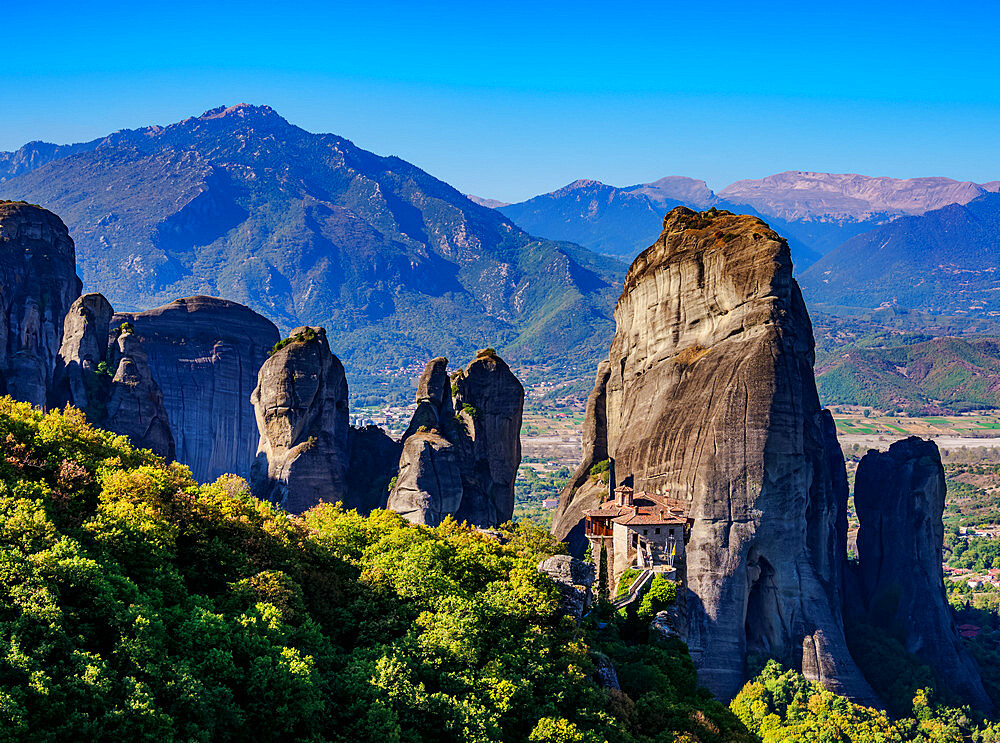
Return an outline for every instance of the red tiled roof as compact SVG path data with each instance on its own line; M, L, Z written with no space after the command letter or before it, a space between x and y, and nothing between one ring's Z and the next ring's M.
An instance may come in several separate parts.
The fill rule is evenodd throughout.
M624 525L641 524L686 524L688 503L662 495L639 492L632 496L633 505L629 506L620 505L613 500L606 501L597 508L585 511L585 515L594 518L609 518L616 522ZM624 488L617 488L615 492L620 492Z

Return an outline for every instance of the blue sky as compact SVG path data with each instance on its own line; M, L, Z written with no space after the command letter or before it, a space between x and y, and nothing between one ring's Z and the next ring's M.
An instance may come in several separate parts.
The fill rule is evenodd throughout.
M30 140L81 142L121 128L170 123L224 103L266 103L306 130L336 132L377 153L400 155L466 192L516 201L585 176L622 186L675 174L704 178L717 190L734 180L794 169L897 176L943 175L977 181L1000 180L1000 76L996 75L1000 33L1000 2L675 3L437 3L187 2L82 4L53 0L46 3L15 3L5 8L0 60L0 150L11 150Z

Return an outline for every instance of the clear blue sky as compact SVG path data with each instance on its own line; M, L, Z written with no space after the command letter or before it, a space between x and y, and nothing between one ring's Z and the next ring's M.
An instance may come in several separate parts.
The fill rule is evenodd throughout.
M400 155L465 191L515 201L585 176L623 186L675 174L704 178L717 190L736 179L795 169L897 176L942 175L978 181L1000 179L1000 74L1000 2L930 2L560 3L396 3L230 2L86 3L52 0L6 6L0 52L0 150L11 150L34 138L63 143L90 139L121 128L170 123L224 103L265 103L308 130L336 132L377 153Z

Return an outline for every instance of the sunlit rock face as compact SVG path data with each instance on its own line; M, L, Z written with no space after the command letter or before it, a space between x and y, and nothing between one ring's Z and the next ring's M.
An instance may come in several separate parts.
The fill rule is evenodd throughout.
M251 488L256 496L279 505L294 513L300 513L322 502L342 502L346 496L349 461L349 436L348 389L343 366L330 350L324 329L303 327L292 330L289 343L275 352L260 369L257 386L252 396L260 436L257 456L251 471Z
M98 425L105 416L108 387L106 369L109 362L109 329L114 310L102 294L92 293L77 298L71 306L64 320L63 334L57 358L52 388L49 395L50 405L56 407L72 404L84 411L89 421Z
M0 394L9 394L16 399L41 407L45 406L63 333L64 318L81 290L81 283L76 273L74 243L61 219L47 209L20 202L0 202Z
M110 350L111 366L115 371L110 383L106 405L106 415L101 425L109 430L128 436L137 447L147 449L169 460L175 459L175 445L162 393L154 378L141 342L132 331L119 333Z
M939 679L965 701L985 712L992 707L975 662L962 645L944 589L942 563L944 529L942 520L946 491L944 472L937 445L932 441L911 437L892 444L887 452L869 451L858 465L855 486L855 504L860 524L858 535L859 576L861 589L860 604L864 611L863 619L891 635L901 635L908 650L930 665Z
M480 352L468 366L448 375L446 358L435 358L428 363L418 382L417 407L403 439L397 479L388 499L388 507L417 523L435 525L448 515L480 527L494 527L511 520L514 506L514 483L521 456L520 435L524 396L523 387L506 363L491 348Z
M667 214L660 239L635 259L627 275L615 313L617 329L610 348L606 381L598 374L595 403L603 393L605 424L595 412L591 423L598 441L603 426L615 483L686 501L692 526L686 552L686 637L702 683L722 699L735 696L746 678L748 659L774 657L834 691L871 703L875 697L848 653L840 610L841 554L837 514L846 495L842 456L828 432L814 384L812 328L793 273L787 243L759 219L713 210L699 213L680 207ZM577 502L586 482L570 497L563 497L555 522L560 534L570 535L579 522Z

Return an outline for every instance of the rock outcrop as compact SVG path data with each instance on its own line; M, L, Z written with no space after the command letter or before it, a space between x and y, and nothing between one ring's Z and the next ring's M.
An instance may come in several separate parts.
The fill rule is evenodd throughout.
M592 587L595 581L595 569L593 564L567 555L555 555L544 560L538 566L539 571L547 575L559 588L561 599L561 610L579 622L589 609L593 602Z
M692 524L686 552L686 638L702 683L724 700L737 694L746 677L745 661L750 655L773 657L836 692L871 704L875 697L847 650L840 610L841 561L837 525L843 479L836 470L836 452L830 452L814 381L812 328L792 270L788 244L759 219L712 210L699 214L681 206L667 214L659 240L636 258L627 274L615 314L617 329L610 350L606 390L607 444L614 484L687 500ZM576 526L569 514L580 511L571 492L561 503L555 522L564 534Z
M559 504L555 512L551 531L555 537L568 544L571 554L581 557L586 551L589 545L584 532L584 511L596 508L610 497L609 485L598 478L591 477L591 469L597 464L608 459L606 389L610 373L610 365L607 360L599 364L593 389L588 398L582 432L583 459L560 494Z
M977 666L961 643L945 593L942 570L943 522L946 489L944 473L938 449L934 442L912 437L893 443L887 452L869 451L857 467L854 496L860 526L858 534L859 576L866 621L901 639L908 650L926 662L944 684L973 706L987 712L992 705L984 689Z
M88 294L78 298L71 306L65 320L63 337L59 349L49 401L54 406L73 405L81 409L93 425L130 437L135 446L148 449L171 461L175 456L175 445L162 393L151 369L142 343L129 325L122 325L109 333L114 310L102 294Z
M447 515L484 528L497 526L511 520L514 503L514 482L520 461L520 432L524 393L523 387L504 361L489 348L480 352L472 363L449 378L446 358L436 358L428 363L418 383L417 407L403 439L397 479L388 500L388 507L417 523L436 525Z
M463 500L463 484L459 448L436 431L419 430L405 440L400 459L397 481L388 499L388 507L414 523L437 526L449 515L453 516L458 512Z
M115 432L129 436L135 446L148 449L169 460L175 459L175 446L162 394L154 378L141 343L133 332L122 329L111 349L111 365L115 372L110 384L102 427Z
M349 460L348 388L342 363L332 354L323 328L301 327L292 331L290 336L261 367L252 397L260 437L257 456L251 470L251 489L256 496L280 505L293 513L300 513L321 502L337 502L345 499Z
M83 410L89 420L98 426L104 421L110 380L114 370L109 371L109 330L114 310L102 294L93 293L81 296L72 304L65 318L63 335L57 358L52 389L49 398L51 407L60 407L70 404Z
M480 526L496 526L511 520L514 507L514 485L521 458L520 432L523 412L524 388L505 362L490 349L478 353L476 359L451 379L456 391L454 404L458 417L464 425L467 446L464 454L462 506L455 517Z
M149 365L162 393L176 445L176 459L190 467L196 480L208 482L227 472L247 477L256 455L259 436L254 410L250 397L258 383L258 373L281 336L273 323L242 304L212 297L196 296L177 300L157 308L138 313L122 313L114 317L114 323L130 322L149 360Z
M63 333L63 320L81 290L81 283L76 273L74 244L63 222L54 214L40 207L20 202L0 202L0 392L40 407L45 406Z

